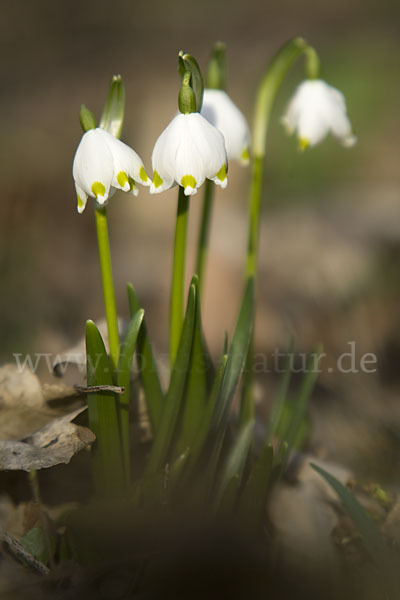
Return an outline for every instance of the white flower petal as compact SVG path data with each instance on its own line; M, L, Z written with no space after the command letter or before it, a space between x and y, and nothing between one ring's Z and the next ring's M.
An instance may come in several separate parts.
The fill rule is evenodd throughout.
M244 159L243 155L250 145L250 131L246 120L244 116L225 91L213 89L205 89L204 92L201 114L223 134L227 153L228 159L236 159L245 164L249 161Z
M139 183L146 186L151 186L151 181L145 171L143 163L138 154L130 147L116 138L105 130L101 130L104 138L108 146L113 157L114 170L112 184L116 188L125 191L130 191L133 183L128 180L130 178Z
M356 137L352 134L351 125L346 113L346 105L344 97L340 91L321 80L307 80L299 85L282 120L289 133L296 131L302 146L318 144L331 131L343 144L348 146L354 144Z
M97 129L93 129L88 131L83 135L75 155L73 163L73 175L76 185L89 196L97 199L99 203L104 203L108 197L113 177L113 158L108 146L102 134L102 130Z
M87 201L88 196L84 190L76 183L75 182L75 186L77 197L77 210L80 215L85 209Z
M150 189L150 193L157 193L169 188L175 183L184 186L186 195L191 195L196 193L199 186L204 182L205 178L213 179L227 163L224 141L222 134L197 112L188 114L178 114L161 134L155 144L152 156L152 162L154 174L153 183Z

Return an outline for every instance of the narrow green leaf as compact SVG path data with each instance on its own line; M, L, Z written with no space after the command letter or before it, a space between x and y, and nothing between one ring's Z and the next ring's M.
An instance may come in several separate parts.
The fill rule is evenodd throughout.
M216 404L219 396L227 362L227 355L225 354L221 359L217 372L215 376L209 398L200 425L197 429L197 434L194 439L191 448L190 456L187 469L188 473L199 459L210 431L210 428Z
M280 384L277 396L273 406L268 429L268 441L271 442L277 433L279 425L281 422L287 401L288 392L291 378L291 371L290 367L291 363L291 356L294 351L294 337L292 336L290 340L288 352L286 356L284 371Z
M242 476L243 472L253 440L254 421L250 421L241 428L229 453L222 473L221 478L217 492L216 499L217 505L220 503L223 496L229 483L234 476L238 476L240 481Z
M171 465L169 475L169 485L171 490L175 490L174 489L180 479L187 461L190 454L190 449L186 448L182 453L177 456L177 457Z
M162 469L167 460L167 455L176 426L182 402L190 361L194 330L196 307L196 297L197 291L195 278L190 285L186 314L184 321L177 355L171 376L170 384L166 397L161 422L156 432L151 452L149 458L146 470L146 475L150 475Z
M89 425L96 436L96 441L93 449L94 477L96 486L99 492L113 494L120 490L124 480L124 475L117 405L117 401L113 393L88 394L88 407ZM87 381L88 386L103 385L113 385L112 368L101 335L93 321L87 321L86 326Z
M239 315L229 352L223 381L222 383L220 396L218 400L215 412L213 427L217 432L223 420L226 420L231 401L245 364L251 338L253 325L253 312L254 282L253 278L249 278L245 290Z
M130 399L130 385L133 357L139 332L144 318L144 310L140 308L130 321L121 349L117 371L117 382L119 386L123 387L125 391L119 398L119 410L122 448L123 450L125 471L127 481L129 481L130 471L130 448L129 425Z
M158 430L161 420L165 400L161 385L156 363L149 338L145 319L144 319L138 335L137 344L137 350L136 354L140 379L142 384L146 399L150 420L154 433ZM131 318L133 317L141 307L139 300L131 283L127 287Z
M252 338L250 341L244 369L242 388L241 394L239 420L240 426L245 425L250 420L254 419L255 413L254 393L253 384L253 373L254 351L254 343Z
M244 489L240 501L240 511L246 521L250 523L256 528L260 525L266 505L268 489L270 487L273 462L273 449L271 445L267 443L263 448L255 463L252 467Z
M192 445L197 435L205 413L209 391L208 380L211 369L210 362L205 344L202 327L200 303L200 294L196 294L196 307L194 333L189 369L185 393L185 400L182 423L182 429L178 445L178 450L181 451L185 448Z
M311 467L324 478L337 494L342 502L347 512L355 524L365 543L367 549L378 566L381 564L383 559L387 557L387 549L382 538L378 527L348 488L346 487L332 475L316 464L310 463Z
M115 138L120 138L122 131L122 127L124 118L125 102L125 90L121 75L114 75L111 80L108 95L100 121L100 127L112 134Z
M222 494L218 507L218 513L225 515L233 513L237 502L238 493L240 488L240 483L241 479L239 475L235 473L231 478L227 484Z
M321 354L321 349L319 346L314 353L312 353L308 362L305 375L302 382L299 393L296 400L291 406L290 419L285 431L282 435L282 440L278 452L277 459L284 461L284 456L288 455L294 447L296 440L303 425L311 395L317 379L319 371L314 368L315 364L315 355ZM286 452L283 451L282 441L287 444L287 448ZM284 406L288 406L287 401Z

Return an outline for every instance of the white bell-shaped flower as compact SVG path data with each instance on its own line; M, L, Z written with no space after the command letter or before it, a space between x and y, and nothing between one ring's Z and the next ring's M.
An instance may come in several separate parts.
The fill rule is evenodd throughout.
M342 93L322 80L316 79L303 81L298 87L290 102L282 121L289 133L297 132L301 148L315 145L322 141L329 132L339 139L342 144L348 147L354 145L357 139L353 134L351 125L346 112L346 102Z
M117 188L138 195L138 190L135 185L135 181L148 186L152 183L147 175L142 161L135 151L103 129L97 128L88 131L83 135L74 157L73 166L73 175L77 196L78 204L77 209L80 214L84 211L88 196L93 197L99 205L104 205Z
M155 144L152 156L153 173L153 181L150 189L150 193L158 193L170 188L175 182L183 187L185 195L194 195L207 177L223 188L227 186L227 158L223 135L201 115L196 112L185 114L178 114L161 134Z
M250 132L247 122L244 116L225 91L218 89L205 89L204 92L201 114L224 135L228 160L233 159L237 159L243 164L248 164L249 160Z

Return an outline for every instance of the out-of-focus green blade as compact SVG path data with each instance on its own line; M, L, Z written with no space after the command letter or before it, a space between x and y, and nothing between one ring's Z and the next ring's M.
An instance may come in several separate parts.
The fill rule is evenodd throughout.
M130 467L130 447L129 424L130 396L130 383L133 357L139 332L144 318L144 310L140 308L130 321L121 349L117 371L117 379L118 385L124 388L124 392L119 398L119 409L122 447L123 448L124 462L127 481L129 481Z
M306 372L303 378L299 393L296 399L295 403L291 404L290 409L290 419L285 431L281 437L282 441L278 450L277 461L285 463L285 455L291 452L294 446L300 430L304 422L309 402L319 373L318 369L314 369L315 363L315 355L321 354L321 349L319 346L315 352L311 354L310 359L307 364ZM283 450L283 442L288 445L286 451Z
M276 399L273 406L268 429L268 441L271 442L276 435L287 401L288 392L291 378L291 356L294 351L294 338L292 337L290 341L289 348L286 358L286 362L283 375L282 376Z
M94 394L88 394L88 405L89 425L97 437L93 450L94 461L94 478L98 492L110 495L117 493L123 485L124 479L124 473L120 435L117 402L114 394L102 392ZM101 335L93 321L87 321L86 326L87 381L88 386L105 385L113 385L112 368Z
M271 445L267 443L263 448L255 463L252 467L240 499L240 511L246 522L250 523L254 526L258 526L261 522L266 503L268 490L270 485L273 462L273 449Z
M137 350L136 354L140 379L145 394L150 420L154 433L156 432L160 424L165 400L161 385L156 363L149 338L145 320L144 319L141 327L139 333L136 346ZM127 287L131 318L133 317L141 307L139 300L131 283Z
M227 484L221 497L218 507L218 513L223 515L227 515L231 514L234 510L237 502L238 493L240 488L240 483L241 479L239 475L235 473L232 477Z
M221 359L217 372L215 376L210 394L203 416L202 420L192 443L190 455L188 463L187 472L191 469L199 459L210 431L210 427L212 420L217 400L219 396L227 360L227 355L223 355Z
M215 410L213 422L213 428L216 432L220 427L222 422L226 420L231 401L245 364L251 338L253 325L253 313L254 281L251 277L247 283L244 294L238 319L230 348L228 354L227 363L219 397Z
M244 425L238 433L233 445L227 457L226 462L222 471L220 481L218 486L216 499L217 505L220 503L223 496L229 483L234 476L238 476L240 482L252 443L254 426L254 421L250 421Z
M165 400L161 422L156 432L152 448L146 469L146 475L150 475L158 471L162 470L167 460L168 451L175 431L184 393L189 366L194 333L194 328L196 312L196 297L197 291L196 284L196 280L192 280L190 287L186 312L176 359L171 376L170 384Z
M211 368L207 351L205 345L202 328L200 302L200 294L196 294L196 309L194 333L189 369L185 393L185 399L182 422L182 429L178 445L178 450L181 451L188 446L192 446L202 424L205 413L209 391L208 381Z
M388 550L384 543L378 528L375 523L358 501L348 488L347 488L331 474L316 464L310 463L311 467L324 478L337 494L342 502L347 512L353 521L362 537L369 552L374 559L377 565L380 565L382 561L387 555Z

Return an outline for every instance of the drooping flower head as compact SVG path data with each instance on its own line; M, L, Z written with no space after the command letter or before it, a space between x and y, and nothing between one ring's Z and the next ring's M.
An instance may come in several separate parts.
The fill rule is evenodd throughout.
M246 119L227 93L227 72L226 47L224 43L220 42L216 42L213 47L207 70L206 79L206 88L204 92L201 114L213 125L223 133L224 137L228 160L234 159L246 165L249 161L250 131Z
M81 107L80 116L81 125L85 132L75 153L73 164L73 173L78 203L77 207L79 214L84 211L88 196L93 197L98 205L103 206L117 189L137 195L138 191L134 182L149 186L151 182L146 173L142 161L135 151L118 139L121 133L124 114L125 96L124 88L121 76L117 75L112 78L107 99L100 122L100 127L96 127L96 121L92 112L84 106Z
M200 114L203 92L203 84L199 68L195 60L189 55L180 53L180 59L183 64L183 79L179 97L179 104L180 114L176 115L157 140L152 154L153 176L153 182L150 189L150 193L159 193L177 184L183 187L185 195L193 195L207 178L224 188L227 184L227 157L223 135Z
M248 164L249 160L250 133L248 125L244 116L224 90L205 88L204 93L203 104L201 114L222 133L224 137L228 160L233 159L239 160L243 164Z
M82 213L85 208L88 196L94 198L99 205L104 205L117 188L118 189L138 195L138 191L135 182L150 186L151 182L147 175L142 161L135 151L106 131L98 127L85 132L75 154L73 165L73 173L78 201L78 212Z
M341 92L321 79L311 79L303 82L299 85L289 104L282 121L290 134L296 132L300 143L300 147L304 149L308 146L314 146L323 140L330 131L345 146L350 147L356 143L356 137L352 132L352 128L347 115L345 98Z

